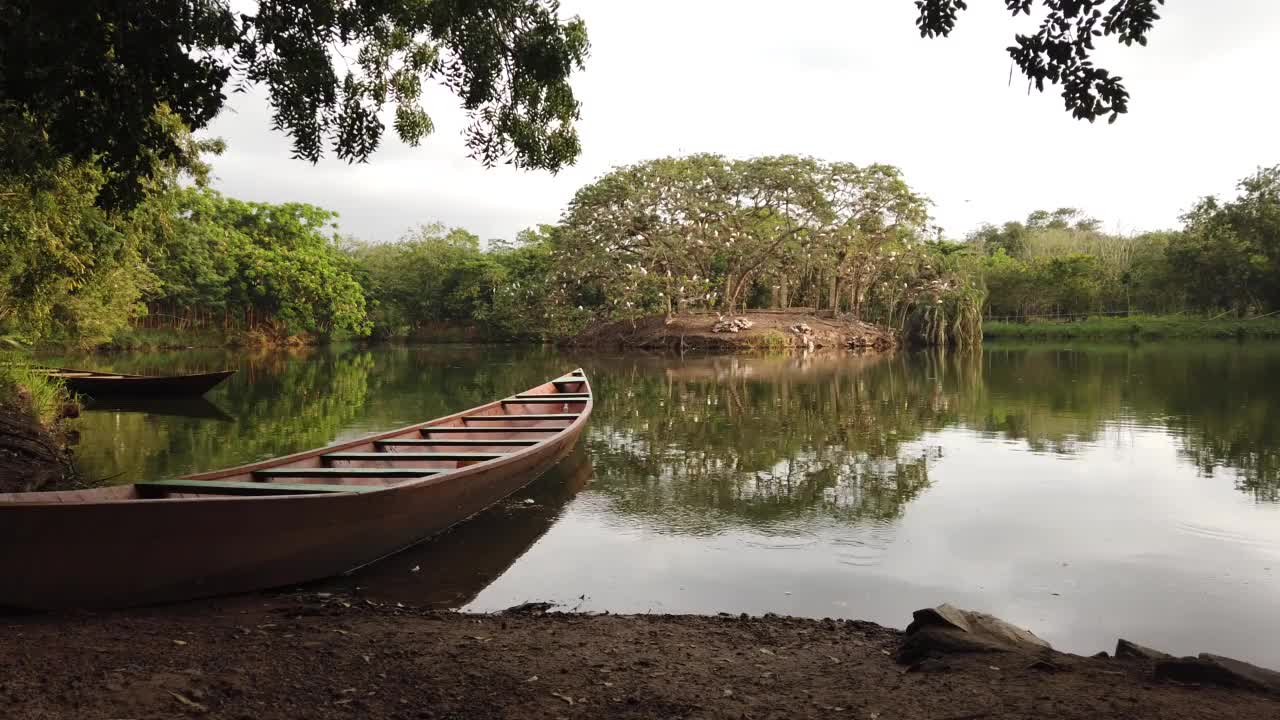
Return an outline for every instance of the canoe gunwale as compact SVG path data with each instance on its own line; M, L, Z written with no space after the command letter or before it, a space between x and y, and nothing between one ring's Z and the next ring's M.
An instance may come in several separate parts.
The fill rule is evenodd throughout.
M588 379L583 373L580 379L566 381L567 375L541 383L525 392L545 386L581 382L588 399L575 401L584 405L568 425L556 428L511 428L512 431L537 430L549 433L531 445L520 446L512 452L442 472L432 473L380 487L356 486L349 492L328 491L311 494L238 496L212 495L205 497L143 497L137 490L134 497L108 497L69 501L60 499L24 501L20 498L0 500L0 510L7 506L37 507L41 506L203 503L233 503L279 501L337 502L427 487L451 482L524 460L530 456L557 452L556 445L567 437L576 440L592 411L594 400ZM465 422L466 416L492 409L503 410L503 398L485 404L399 428L257 462L218 470L186 475L176 479L187 481L212 481L280 467L356 447L415 433L420 437L423 430L455 420ZM520 413L509 416L513 420L522 420ZM448 426L456 431L465 431L466 427Z

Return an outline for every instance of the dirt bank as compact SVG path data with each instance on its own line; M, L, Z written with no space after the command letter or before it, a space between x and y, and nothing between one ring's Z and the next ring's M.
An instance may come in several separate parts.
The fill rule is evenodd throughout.
M67 438L61 427L47 428L32 419L29 403L20 393L16 398L0 401L0 493L69 489L80 487L80 480L67 445Z
M777 618L662 616L499 615L474 616L371 605L356 599L312 595L254 596L146 610L78 615L0 617L0 716L17 720L197 717L266 720L348 718L825 718L971 720L982 718L1280 718L1280 701L1266 694L1153 681L1150 663L1053 654L1049 671L1013 654L958 655L920 672L894 662L903 633L868 623Z
M897 345L893 333L882 327L849 319L822 317L804 313L776 311L752 311L730 318L711 314L652 316L632 321L617 321L594 326L566 343L577 346L641 348L659 350L705 350L722 352L819 348L844 348L886 350ZM717 323L726 323L743 318L751 324L736 331L716 331Z

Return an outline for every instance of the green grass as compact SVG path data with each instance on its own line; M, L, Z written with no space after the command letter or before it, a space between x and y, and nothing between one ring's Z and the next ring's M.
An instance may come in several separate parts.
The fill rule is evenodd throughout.
M101 349L118 350L144 350L224 347L228 345L231 338L220 331L182 331L165 328L144 328L130 327L120 331Z
M13 411L26 414L37 423L47 428L56 424L67 404L72 402L72 397L61 381L50 377L45 373L33 369L22 361L11 358L0 357L0 405Z
M752 346L758 349L774 352L778 352L788 349L791 345L791 341L789 337L780 331L776 330L768 330L750 343Z
M1280 315L1253 319L1225 318L1211 318L1177 315L1165 316L1102 317L1072 322L1050 321L1035 321L1026 323L986 322L983 326L984 339L1068 339L1155 340L1176 338L1197 339L1280 339Z

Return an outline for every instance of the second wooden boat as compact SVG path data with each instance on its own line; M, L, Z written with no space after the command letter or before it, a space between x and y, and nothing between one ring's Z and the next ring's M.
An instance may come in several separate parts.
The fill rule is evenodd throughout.
M236 371L224 371L205 373L163 376L136 375L101 372L63 368L45 368L49 375L62 380L70 391L94 397L109 395L130 395L197 396L202 395L232 375Z
M153 603L288 585L347 572L408 547L463 520L516 491L561 460L575 445L594 406L588 378L579 370L519 394L443 418L376 435L245 466L178 479L79 491L0 494L0 605L27 608L112 607Z

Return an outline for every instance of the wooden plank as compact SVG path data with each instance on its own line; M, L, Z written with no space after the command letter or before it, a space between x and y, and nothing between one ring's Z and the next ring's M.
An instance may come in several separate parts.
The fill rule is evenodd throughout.
M452 440L438 438L434 439L402 439L380 440L373 442L377 446L440 446L444 447L461 446L529 446L537 444L541 440L501 439L464 439Z
M448 427L428 427L420 428L419 432L424 434L431 433L527 433L531 432L544 433L558 433L567 428L561 427L523 428L502 428L468 427L450 426ZM509 416L498 416L505 418Z
M437 474L448 471L440 469L408 468L297 468L289 469L266 469L255 471L253 476L266 478L279 477L373 477L414 478Z
M257 482L172 480L137 483L139 494L145 497L161 493L185 493L250 496L316 494L342 492L368 492L383 489L381 486L311 484L292 484Z
M533 393L521 393L514 396L515 399L538 398L562 399L571 400L584 400L589 399L593 396L588 393L562 392L556 393L537 394Z
M541 420L564 419L571 420L579 417L579 413L555 413L551 414L521 414L499 415L471 415L463 416L463 420L476 421L501 421L526 420Z
M563 399L553 395L545 395L540 398L536 397L514 398L504 399L500 401L503 405L510 404L558 404L585 403L588 399L585 397Z
M481 452L344 452L325 454L324 459L332 461L363 461L367 460L388 461L436 460L488 460L506 456L508 453Z

